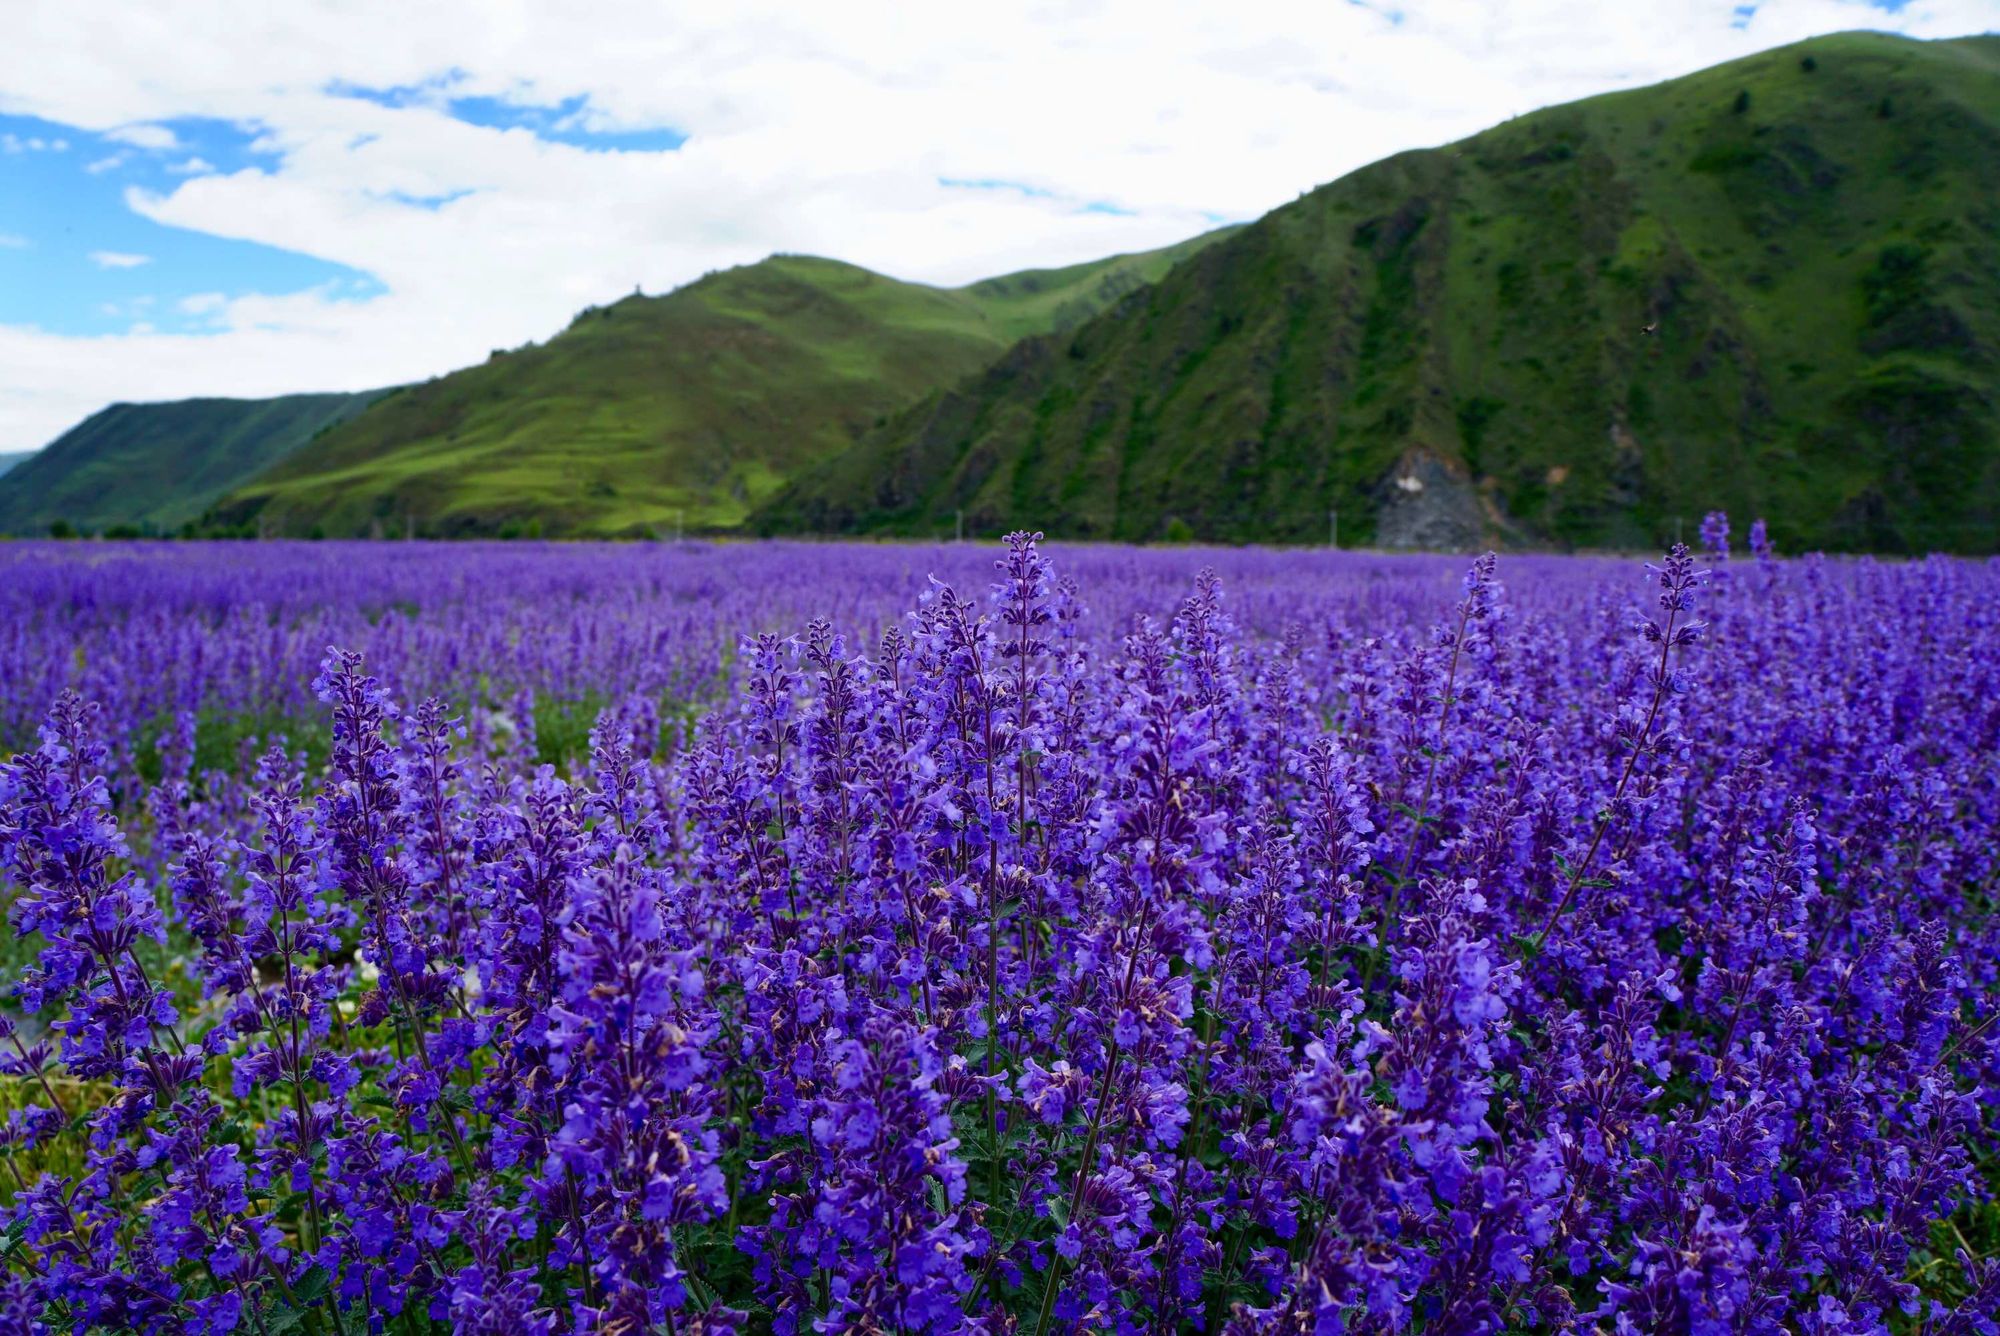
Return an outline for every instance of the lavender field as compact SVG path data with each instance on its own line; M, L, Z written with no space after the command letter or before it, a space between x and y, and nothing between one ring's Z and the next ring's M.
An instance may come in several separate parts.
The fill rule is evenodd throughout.
M9 544L0 558L0 885L17 935L5 959L0 1331L205 1333L1221 1332L1993 1333L2000 1318L2000 927L2000 563L1780 559L1710 518L1701 552L1640 560L1170 549L761 545Z

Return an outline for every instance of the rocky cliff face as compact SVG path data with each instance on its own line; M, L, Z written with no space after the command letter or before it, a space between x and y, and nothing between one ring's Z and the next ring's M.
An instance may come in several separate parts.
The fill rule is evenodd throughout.
M1376 496L1376 544L1385 548L1453 551L1473 548L1486 540L1490 527L1474 484L1429 451L1418 450L1408 453L1386 477Z

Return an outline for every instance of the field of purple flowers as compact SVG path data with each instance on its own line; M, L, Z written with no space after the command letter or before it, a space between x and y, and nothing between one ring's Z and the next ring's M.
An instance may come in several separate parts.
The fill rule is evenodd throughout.
M1459 560L1293 552L941 547L16 544L0 553L1 892L17 932L0 1020L0 1332L504 1333L927 1332L1995 1332L2000 1305L2000 928L2000 563L1780 560L1711 517L1700 558Z

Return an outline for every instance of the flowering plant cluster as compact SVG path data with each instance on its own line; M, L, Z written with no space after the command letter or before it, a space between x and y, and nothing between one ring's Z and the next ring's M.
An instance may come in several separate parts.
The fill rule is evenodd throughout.
M2000 616L2000 568L1937 560L1896 566L1776 559L1756 525L1746 561L1712 515L1703 558L1677 546L1634 590L1611 564L1481 558L1449 584L1434 560L1358 559L1310 574L1283 554L1217 554L1170 597L1174 556L1076 553L1093 584L1057 575L1036 534L1015 534L983 579L957 553L904 616L882 620L884 594L828 595L837 617L731 601L745 568L706 571L709 622L672 643L656 610L697 586L627 573L611 600L551 600L573 554L512 574L515 603L468 580L455 603L382 615L304 676L320 729L305 746L278 664L353 606L304 598L250 620L198 601L118 612L116 582L41 612L0 645L0 680L52 688L40 733L0 769L0 887L20 941L0 1033L0 1331L252 1333L1385 1332L1993 1333L2000 1322L2000 1009ZM540 744L550 697L599 703L574 747ZM234 764L201 763L208 733L248 711ZM102 660L137 643L181 646L153 675ZM97 653L45 654L66 617Z

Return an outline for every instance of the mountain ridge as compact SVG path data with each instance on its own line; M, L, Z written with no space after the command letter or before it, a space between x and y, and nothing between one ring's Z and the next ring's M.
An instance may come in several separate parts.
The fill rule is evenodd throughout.
M205 397L155 403L116 403L98 411L0 474L0 533L43 534L59 523L86 531L113 528L168 534L192 522L226 492L312 440L315 435L360 413L385 391L293 394L264 399Z
M210 516L217 524L276 532L414 531L440 535L525 531L586 536L735 527L794 470L843 447L875 421L988 363L1027 330L1063 329L1137 289L1218 235L1213 232L1161 250L1109 257L1059 270L1025 271L953 289L907 283L837 260L785 254L711 274L658 297L635 296L584 311L551 340L492 355L488 362L394 392L362 415L232 491Z
M1068 334L1027 339L972 379L929 397L792 481L752 518L757 531L915 534L1030 526L1079 538L1314 542L1337 510L1349 540L1401 545L1645 546L1712 507L1765 514L1790 545L1990 551L2000 524L2000 37L1924 41L1846 33L1777 49L1665 83L1533 112L1451 145L1396 154L1325 185L1252 223Z
M622 536L677 530L894 536L1035 527L1066 538L1316 543L1329 535L1385 546L1647 547L1715 508L1764 516L1787 548L1990 551L2000 542L2000 35L1926 41L1850 32L1807 40L1658 84L1535 111L1451 144L1395 154L1324 185L1258 219L1165 248L938 289L813 256L782 255L580 312L560 333L422 383L357 395L112 406L0 476L0 532L41 532L50 524L229 533Z

